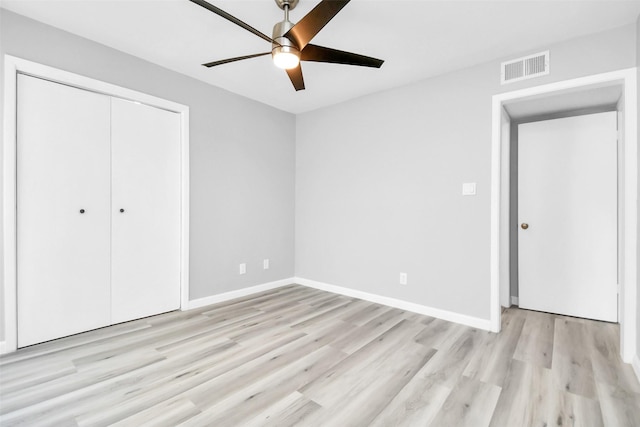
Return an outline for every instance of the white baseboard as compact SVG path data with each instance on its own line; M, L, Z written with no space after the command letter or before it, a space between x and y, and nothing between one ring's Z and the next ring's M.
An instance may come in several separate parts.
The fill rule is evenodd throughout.
M6 341L0 341L0 354L6 354L8 352L7 349Z
M633 358L632 363L631 363L636 376L639 381L640 381L640 359L638 355L636 353Z
M242 297L261 292L292 284L294 283L294 278L289 278L241 289L224 293L210 296L188 301L186 308L183 310L188 310L197 308Z
M440 309L430 307L414 303L370 293L315 281L298 277L294 277L294 283L317 289L339 294L372 302L433 317L485 330L491 330L491 323L489 319L483 319Z
M519 297L515 296L511 296L511 305L517 305L515 306L519 305Z

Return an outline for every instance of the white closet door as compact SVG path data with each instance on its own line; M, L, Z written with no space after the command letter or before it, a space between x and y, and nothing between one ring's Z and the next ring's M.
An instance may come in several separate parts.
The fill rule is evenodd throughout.
M115 323L143 317L180 308L180 119L178 114L136 103L112 98L112 318Z
M17 278L18 346L21 347L108 325L110 321L110 267L109 262L110 240L110 150L109 97L27 76L19 75L18 81L17 126Z

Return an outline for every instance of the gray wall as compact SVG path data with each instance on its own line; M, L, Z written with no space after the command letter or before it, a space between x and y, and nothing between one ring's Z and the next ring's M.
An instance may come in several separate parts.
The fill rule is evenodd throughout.
M491 105L492 95L525 87L635 66L636 38L635 24L541 48L550 50L551 74L538 79L499 86L499 60L298 116L296 140L296 276L395 298L484 319L490 318L489 260L490 252L490 203ZM463 182L477 182L477 196L460 196ZM408 272L408 286L398 285L398 272Z
M294 276L294 208L295 116L233 94L121 52L7 11L0 9L0 54L9 54L184 104L190 107L190 178L191 182L190 227L190 295L194 299ZM247 262L247 275L238 276L239 262ZM271 269L264 271L262 267L262 258L271 259Z
M640 107L640 16L639 16L636 23L636 55L637 77L637 99ZM637 342L636 340L637 348L636 355L640 355L640 275L638 275L637 300L636 311L637 327L636 331L637 335ZM638 138L637 140L640 144L640 124L638 127ZM638 252L638 264L640 267L640 249ZM640 226L638 232L638 240L640 243ZM640 189L640 173L639 176L639 184L638 188ZM640 149L639 152L639 159L638 163L640 164ZM639 205L639 213L640 211L640 203Z

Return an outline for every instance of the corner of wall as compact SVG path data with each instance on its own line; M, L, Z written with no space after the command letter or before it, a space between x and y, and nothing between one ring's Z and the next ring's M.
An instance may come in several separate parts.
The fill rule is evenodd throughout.
M209 296L192 300L189 300L183 310L189 310L206 306L239 298L274 289L295 283L294 277L257 285L223 293ZM0 341L0 355L2 349Z

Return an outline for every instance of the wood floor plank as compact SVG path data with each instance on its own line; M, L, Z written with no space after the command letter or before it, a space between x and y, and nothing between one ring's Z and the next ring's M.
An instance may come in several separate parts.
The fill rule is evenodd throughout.
M516 426L537 426L552 425L547 422L548 415L547 408L549 396L554 394L553 383L550 370L540 366L536 363L527 363L515 359L510 365L509 372L501 391L491 422L491 427Z
M548 394L548 407L547 425L584 427L604 427L604 423L599 402L596 400L572 393L563 391L556 388Z
M553 372L556 385L559 390L589 398L596 398L596 388L589 348L583 347L590 341L585 324L568 319L557 318L555 322L553 365Z
M491 419L500 394L501 388L492 384L488 384L468 377L462 377L443 404L431 425L435 427L440 426L475 427L484 427L489 425Z
M315 377L331 367L347 355L327 346L324 346L292 362L285 368L273 371L268 375L246 384L246 386L226 393L221 400L211 399L211 395L206 395L194 390L187 393L198 407L203 410L202 414L184 423L185 426L194 426L201 425L203 419L210 425L241 425L257 412L262 410L306 384Z
M635 380L635 376L631 365L622 363L619 346L619 325L602 322L596 322L590 326L588 336L588 342L591 358L591 363L593 370L595 380L609 384L631 393L640 393L640 384Z
M52 398L57 397L61 394L66 394L95 384L97 377L102 381L116 378L125 374L156 363L165 359L162 355L156 352L146 350L130 354L122 355L109 360L107 364L98 365L87 371L79 372L75 375L68 375L37 385L23 388L2 399L2 406L0 410L2 414L18 410Z
M360 326L379 316L383 312L389 310L389 307L384 306L379 304L371 303L361 310L346 317L344 320L350 323Z
M298 339L302 338L304 334L291 334L280 339L265 343L261 346L248 351L237 346L230 347L227 351L215 352L201 361L185 365L181 368L170 367L167 371L162 371L142 379L143 383L128 384L126 388L118 393L111 394L111 399L101 399L100 409L88 408L77 419L86 425L100 425L97 420L103 420L105 426L132 415L141 407L145 408L199 387L214 379L264 355L279 349Z
M77 372L76 366L69 360L62 360L52 359L49 363L34 365L32 363L21 368L17 366L13 366L11 370L7 369L0 369L0 386L3 394L8 394L26 388L36 386Z
M442 386L433 381L421 377L417 374L404 387L389 403L371 423L371 427L384 427L388 426L405 427L421 427L430 425L452 390L450 388Z
M299 392L295 391L281 399L244 423L244 427L263 427L267 426L280 427L284 427L309 424L308 419L309 416L321 409L320 405L308 399Z
M225 400L227 395L242 390L282 369L290 368L295 363L306 355L324 347L334 350L324 344L332 339L328 332L324 339L309 336L305 336L288 344L263 355L198 386L188 391L191 398L200 408L214 406L217 402ZM336 350L332 353L335 357L334 363L338 363L340 353Z
M190 400L180 397L167 400L137 413L118 422L111 424L112 427L117 427L142 426L147 427L158 426L158 427L175 425L192 418L200 414L200 411Z
M493 334L481 333L485 340L490 342L489 346L484 346L484 351L475 353L469 365L465 368L464 375L484 382L502 386L508 373L516 348L520 339L525 321L524 317L518 316L514 316L508 311L503 317L503 328L500 334Z
M353 328L349 331L346 331L343 337L332 344L332 346L345 352L351 354L358 350L403 320L401 311L387 309L369 321L363 324L358 328Z
M415 341L427 347L439 349L444 341L452 336L456 329L460 334L464 330L454 323L445 321L440 319L432 319L432 322L429 324L430 328L424 328L422 332L415 337Z
M322 404L324 411L316 413L318 421L328 425L357 426L368 426L413 378L416 374L433 356L436 350L423 347L409 341L401 344L380 363L375 368L376 375L366 375L341 390L341 399L330 404ZM313 425L315 420L311 415L310 420Z
M514 359L535 364L548 369L552 368L552 362L554 338L554 326L555 322L554 317L546 313L540 313L531 311L527 313L514 355Z
M630 392L617 386L599 382L597 382L598 398L602 414L602 418L605 426L640 426L640 394L636 393Z
M485 333L472 328L463 328L464 333L458 335L456 340L446 349L439 350L424 368L417 374L429 382L453 389L458 382L460 381L464 371L474 355L474 351L478 347L485 337Z
M130 322L99 329L85 333L75 335L23 348L18 351L0 357L0 369L5 365L23 362L30 363L29 361L42 357L58 357L64 359L75 352L84 353L87 346L92 346L100 342L111 339L116 339L134 331L146 329L152 327L144 320L142 321Z
M299 390L302 394L325 407L330 407L338 403L346 392L350 391L364 382L368 381L367 372L375 372L397 349L405 340L410 342L416 332L415 328L403 320L373 340L367 345L339 363L303 388Z
M210 426L448 426L575 426L640 427L640 386L631 367L620 360L618 325L512 308L503 310L502 333L496 334L377 304L296 285L291 285L189 311L166 313L29 347L0 358L0 426L36 426L181 425Z

